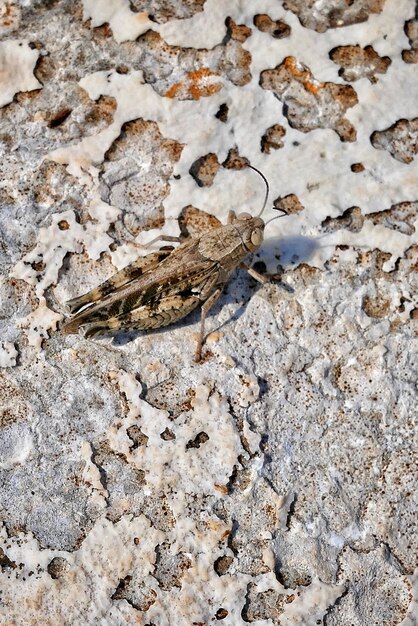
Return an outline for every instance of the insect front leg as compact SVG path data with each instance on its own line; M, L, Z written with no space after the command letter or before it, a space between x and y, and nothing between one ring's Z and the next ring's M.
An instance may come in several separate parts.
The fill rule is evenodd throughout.
M256 280L262 284L265 284L269 282L273 282L273 281L284 289L289 293L293 293L295 290L286 283L281 280L281 274L268 274L264 275L259 273L255 269L250 267L243 262L240 265L241 268L246 269L250 276L252 276Z
M209 297L203 304L201 308L201 321L199 337L197 343L195 354L195 362L199 362L201 359L201 352L205 337L205 322L207 314L210 309L215 303L218 299L222 293L223 289L218 287Z
M209 276L201 286L199 295L200 299L203 303L201 309L201 318L200 331L195 352L195 362L199 362L201 359L201 354L202 348L205 338L205 321L208 312L218 299L222 293L225 285L228 281L229 275L223 268L218 268L216 272Z
M264 284L268 282L270 282L270 277L265 275L263 275L258 272L253 268L242 262L240 265L241 268L246 269L250 276L251 276L256 280L262 284Z

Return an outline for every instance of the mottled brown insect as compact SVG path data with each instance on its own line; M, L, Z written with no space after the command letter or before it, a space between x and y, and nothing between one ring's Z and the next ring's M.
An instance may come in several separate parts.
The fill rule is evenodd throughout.
M265 224L260 216L266 205L268 194L268 184L264 176L257 170L267 184L266 198L260 213L256 218L247 213L236 214L230 211L227 225L223 225L215 218L208 216L217 225L198 235L191 235L185 239L161 236L157 239L181 242L177 248L165 247L137 260L88 293L67 302L70 312L76 314L62 327L65 334L76 333L81 329L86 337L94 337L122 330L144 330L160 328L182 319L201 304L201 326L194 359L199 362L205 334L205 319L209 310L220 296L233 270L239 266L243 267L258 281L265 283L268 279L243 263L245 257L258 249L263 241Z

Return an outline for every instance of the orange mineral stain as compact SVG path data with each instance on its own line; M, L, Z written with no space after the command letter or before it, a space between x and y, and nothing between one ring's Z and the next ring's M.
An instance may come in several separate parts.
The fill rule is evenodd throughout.
M171 86L164 95L169 98L190 99L197 100L201 98L210 96L219 91L223 87L221 78L218 73L213 72L206 68L202 68L189 73L188 73L183 80Z
M323 87L323 83L320 83L313 78L312 74L309 69L300 69L301 67L296 61L295 57L289 56L284 60L284 64L287 70L296 78L301 82L306 90L311 93L315 94Z

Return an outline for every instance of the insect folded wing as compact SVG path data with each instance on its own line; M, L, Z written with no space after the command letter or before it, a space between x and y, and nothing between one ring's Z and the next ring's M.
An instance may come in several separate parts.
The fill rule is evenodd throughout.
M216 278L218 270L217 263L200 255L197 251L198 239L185 243L151 268L126 282L125 277L132 272L132 265L126 268L94 290L85 295L70 301L70 305L75 310L85 307L66 323L62 330L64 334L77 333L81 328L87 336L109 333L122 329L136 329L157 328L182 318L200 303L200 291L199 286L206 282L209 276ZM109 294L103 295L110 287L109 282L118 283ZM177 307L178 313L173 311ZM103 294L100 300L99 294Z
M137 279L154 268L172 253L173 248L169 249L166 248L139 258L134 262L113 275L99 286L95 288L83 295L70 300L66 304L70 313L76 313L86 306L100 301L111 293L116 291L125 285Z

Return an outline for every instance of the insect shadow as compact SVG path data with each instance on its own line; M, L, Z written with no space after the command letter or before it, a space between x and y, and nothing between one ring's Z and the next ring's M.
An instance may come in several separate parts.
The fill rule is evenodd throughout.
M315 251L320 248L319 238L313 238L301 236L291 236L287 237L275 237L265 240L262 249L253 256L252 264L258 261L263 262L271 267L275 262L278 267L296 265L309 261ZM223 308L228 305L238 306L225 321L210 330L209 333L221 329L231 322L238 320L245 311L247 304L254 292L254 287L263 288L245 272L238 269L233 274L231 282L226 288L219 300L212 308L207 318L216 319ZM149 337L165 333L168 329L164 327L158 329L143 331L118 331L112 338L112 346L121 347L143 336ZM185 318L171 325L170 328L182 328L197 324L200 318L200 313L196 309ZM279 278L272 281L288 292L293 292L292 288Z
M280 265L286 267L294 265L295 266L301 263L308 262L315 252L321 247L319 238L300 236L285 236L280 238L274 237L268 238L264 241L263 246L259 254L260 260L264 260L270 264L270 260L276 259Z
M274 265L273 258L280 269L284 265L296 265L308 261L316 250L320 247L318 239L299 236L291 236L293 237L270 238L265 241L261 250L253 257L252 262L260 261L270 265ZM243 275L248 284L249 290L240 307L232 314L230 318L218 326L215 330L219 330L232 321L238 320L245 311L247 304L254 292L254 287L262 288L255 280L250 277ZM289 293L293 293L294 289L287 284L285 280L281 281L281 276L279 273L271 282ZM221 305L227 302L232 302L234 298L228 300L228 293L225 298L221 299ZM236 283L233 281L230 286L234 287Z

